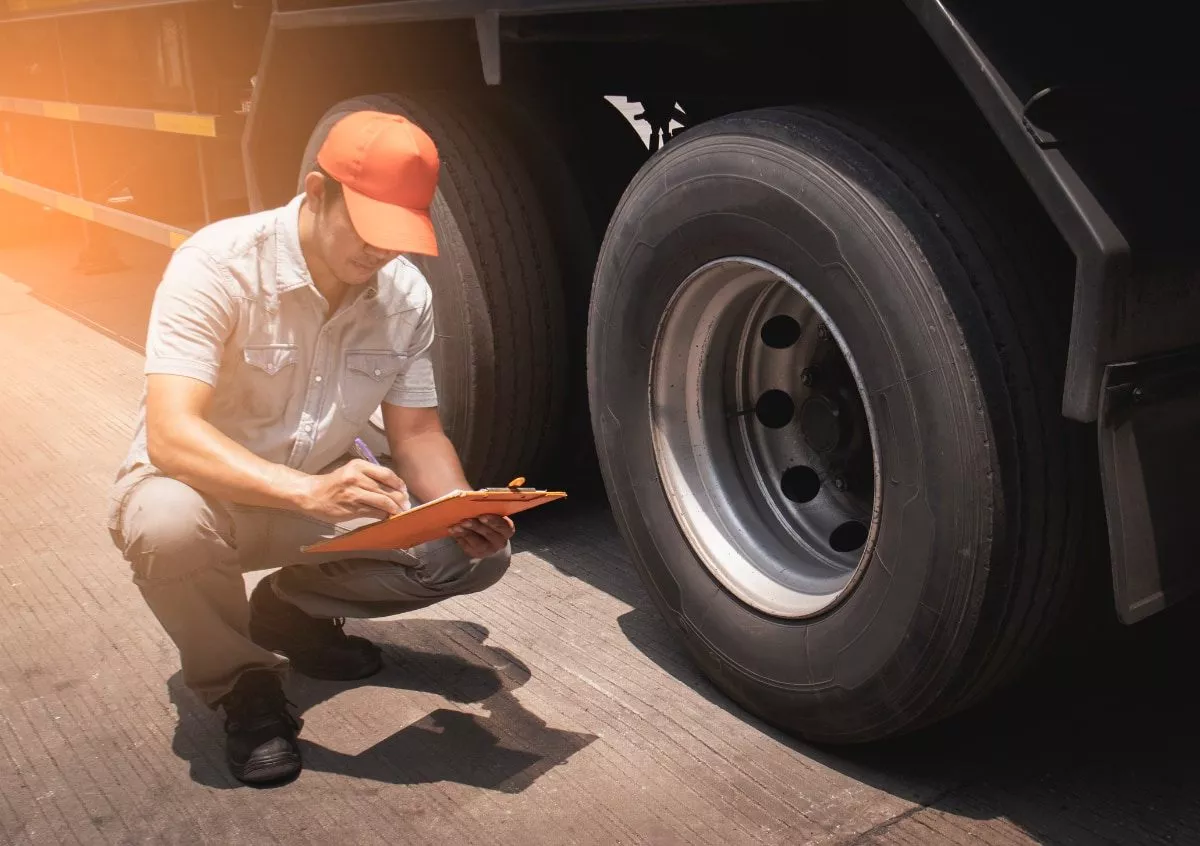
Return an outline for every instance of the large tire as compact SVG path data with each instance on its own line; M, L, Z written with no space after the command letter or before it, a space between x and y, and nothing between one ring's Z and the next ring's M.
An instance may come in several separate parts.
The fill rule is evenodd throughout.
M589 334L589 387L603 475L623 535L654 600L706 674L747 709L786 729L825 742L862 742L911 730L963 708L1014 676L1045 640L1067 595L1089 503L1086 435L1058 415L1066 332L1061 320L1070 278L1050 279L1031 245L994 226L975 201L955 192L948 176L859 126L818 113L779 109L735 114L689 130L654 157L624 194L597 264ZM762 286L759 304L788 279L804 287L825 348L844 355L872 440L866 482L809 474L821 487L794 497L832 508L865 484L861 552L828 588L812 570L845 549L779 558L782 569L746 570L712 556L713 549L801 550L777 508L757 523L745 502L768 501L744 471L723 475L718 464L741 449L755 462L751 438L726 437L747 412L697 401L710 358L673 372L669 354L696 356L695 348L672 340L672 315L691 302L688 285L716 285L706 302L717 302L726 278ZM694 415L703 420L692 430L716 451L703 456L671 418ZM743 489L720 492L686 485L688 479L742 479ZM727 319L711 304L698 324ZM685 373L679 384L662 383L659 373ZM732 340L721 361L741 362ZM771 269L726 260L745 256Z
M426 102L394 95L369 95L344 101L330 108L315 127L305 151L299 177L301 184L331 126L349 112L366 109L403 114L424 128L435 141L443 164L432 213L441 251L437 258L413 256L432 288L437 332L434 356L442 422L461 455L469 480L480 485L502 485L519 474L539 483L558 454L567 390L567 360L560 354L567 340L559 258L547 222L547 213L526 167L502 128L482 113L452 102ZM365 433L379 449L384 447L375 414L375 431Z
M590 295L599 248L620 195L649 154L634 128L617 109L600 97L581 97L548 85L508 91L499 88L478 99L478 112L486 110L514 141L537 188L561 262L567 338L565 353L568 370L568 394L560 459L556 466L557 481L569 486L576 495L601 494L589 416L586 383L586 329Z

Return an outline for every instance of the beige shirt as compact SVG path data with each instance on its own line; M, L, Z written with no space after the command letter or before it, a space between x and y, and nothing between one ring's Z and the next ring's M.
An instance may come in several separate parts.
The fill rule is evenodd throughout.
M174 253L156 293L148 330L144 373L189 376L215 387L208 420L224 434L262 458L313 474L343 456L381 402L402 406L433 407L437 402L430 348L435 337L430 287L415 266L402 256L385 266L365 285L348 290L337 312L327 317L327 303L311 281L297 237L301 195L281 208L218 222L201 229ZM143 394L133 443L117 479L150 462L146 449L145 402Z

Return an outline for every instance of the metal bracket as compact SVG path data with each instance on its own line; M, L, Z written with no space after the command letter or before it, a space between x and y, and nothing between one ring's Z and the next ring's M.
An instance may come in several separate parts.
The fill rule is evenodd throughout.
M1062 409L1065 416L1082 421L1094 421L1100 389L1101 363L1114 357L1106 355L1104 331L1107 309L1126 274L1130 249L1125 237L1083 178L1053 142L1045 128L1037 125L1038 109L1045 106L1036 96L1024 105L1002 73L948 7L947 0L904 0L957 74L1077 257L1075 299Z
M1100 453L1112 562L1114 591L1118 615L1123 622L1132 623L1149 616L1200 588L1200 562L1195 555L1194 526L1200 503L1200 442L1195 433L1200 430L1200 346L1173 354L1105 367L1101 401Z

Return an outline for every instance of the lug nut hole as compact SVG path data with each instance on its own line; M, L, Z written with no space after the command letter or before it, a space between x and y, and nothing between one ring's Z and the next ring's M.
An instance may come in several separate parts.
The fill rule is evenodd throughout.
M821 484L818 474L811 468L807 466L798 466L790 468L784 472L781 481L781 490L785 497L793 502L800 503L807 503L813 500L819 493Z
M860 548L865 544L868 536L868 529L864 524L858 521L847 521L838 526L832 533L829 540L831 547L839 553L851 552Z
M760 336L764 344L775 349L785 349L795 344L801 336L801 326L795 319L787 315L778 315L767 320L760 329Z
M760 396L755 406L755 413L759 422L766 427L776 429L781 428L791 423L794 418L796 410L794 401L787 392L776 389L772 389L765 392Z

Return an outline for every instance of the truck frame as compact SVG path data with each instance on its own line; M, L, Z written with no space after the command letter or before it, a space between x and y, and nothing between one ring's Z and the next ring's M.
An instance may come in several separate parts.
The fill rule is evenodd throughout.
M1087 585L1110 576L1117 618L1132 624L1192 594L1200 576L1189 542L1200 448L1200 293L1192 203L1200 184L1192 133L1198 92L1182 13L1163 3L1125 13L1080 2L977 4L947 0L0 0L0 241L31 238L42 207L85 222L84 270L100 274L120 264L104 232L114 228L177 250L200 226L281 205L296 195L328 127L348 111L365 108L406 113L434 135L446 165L434 212L444 255L421 264L436 294L443 418L473 479L571 482L595 466L649 593L702 669L730 696L776 725L821 741L865 742L921 727L971 705L1012 679L1050 642L1104 617L1114 606L1087 600ZM650 149L605 97L640 102Z

